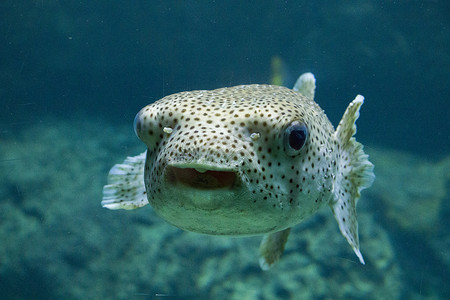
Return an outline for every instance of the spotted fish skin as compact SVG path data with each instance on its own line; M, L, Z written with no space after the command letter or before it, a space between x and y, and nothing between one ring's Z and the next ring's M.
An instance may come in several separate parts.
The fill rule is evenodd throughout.
M320 108L312 101L292 90L283 87L266 85L247 85L208 91L196 91L174 94L144 108L136 117L136 134L148 145L145 178L149 201L155 211L171 223L186 230L218 235L246 235L263 234L284 229L297 223L314 212L324 203L328 203L332 194L332 175L335 171L334 145L330 138L334 130ZM237 173L237 180L231 189L198 189L176 184L168 166L230 171ZM297 119L309 125L309 141L301 155L288 156L284 136L286 127ZM173 128L171 134L165 134L164 128ZM259 135L258 139L251 138L253 133Z
M324 204L328 204L332 209L342 232L362 262L359 246L356 216L356 203L362 189L370 186L373 180L373 167L362 150L362 146L352 137L356 131L355 123L364 99L360 95L350 104L336 131L321 108L313 100L316 81L311 73L301 75L294 90L283 87L270 85L244 85L213 90L188 91L170 95L143 108L135 117L135 133L147 146L145 165L143 161L144 154L130 164L131 158L122 165L117 165L109 172L112 178L104 188L103 206L113 209L122 208L128 209L150 204L158 215L170 223L185 230L208 234L237 236L265 234L260 250L260 266L266 270L281 256L291 227L312 215ZM292 135L292 128L303 128L306 137L298 143Z

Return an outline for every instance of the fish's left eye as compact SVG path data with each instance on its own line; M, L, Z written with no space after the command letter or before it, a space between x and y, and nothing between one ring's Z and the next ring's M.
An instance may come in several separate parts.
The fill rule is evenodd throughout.
M308 130L305 124L301 123L297 121L293 121L286 129L285 132L284 141L286 153L291 156L296 155L299 153L305 144L308 136Z

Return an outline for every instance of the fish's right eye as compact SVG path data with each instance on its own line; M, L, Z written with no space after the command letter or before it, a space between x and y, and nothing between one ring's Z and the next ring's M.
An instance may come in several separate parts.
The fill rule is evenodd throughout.
M297 121L293 121L285 130L284 141L284 147L287 154L291 156L294 156L300 153L306 143L308 136L308 129L305 124L301 123Z

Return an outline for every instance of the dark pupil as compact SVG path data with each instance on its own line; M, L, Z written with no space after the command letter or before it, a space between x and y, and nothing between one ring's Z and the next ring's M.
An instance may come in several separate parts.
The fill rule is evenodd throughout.
M298 150L302 148L305 142L306 138L306 133L304 130L300 129L295 129L291 131L289 137L289 144L293 149Z

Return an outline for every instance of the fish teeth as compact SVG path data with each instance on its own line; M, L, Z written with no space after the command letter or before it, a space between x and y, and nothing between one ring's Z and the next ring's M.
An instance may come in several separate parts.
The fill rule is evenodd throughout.
M201 168L195 168L196 171L200 173L204 173L208 170Z

